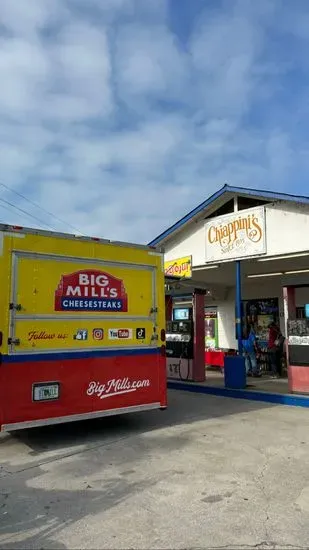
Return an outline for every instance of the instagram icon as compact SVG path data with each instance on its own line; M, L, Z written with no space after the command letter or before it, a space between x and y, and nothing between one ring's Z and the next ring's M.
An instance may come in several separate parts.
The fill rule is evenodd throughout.
M99 340L103 340L104 334L104 332L102 328L96 328L94 329L93 330L93 339L99 341Z

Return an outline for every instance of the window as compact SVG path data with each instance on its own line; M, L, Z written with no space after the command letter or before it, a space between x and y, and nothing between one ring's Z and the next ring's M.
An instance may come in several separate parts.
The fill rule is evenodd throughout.
M238 206L238 211L243 210L255 207L262 206L269 203L269 201L261 200L253 197L237 196ZM209 219L222 216L227 214L234 213L234 198L232 198L211 214L205 217L205 219Z
M304 319L305 317L305 308L303 307L296 307L296 319Z
M234 199L233 199L231 200L230 200L224 204L218 209L214 212L205 218L206 219L215 218L213 217L218 217L222 216L226 214L233 213L234 211Z
M255 207L263 206L263 205L267 204L267 201L263 200L261 200L249 197L238 196L238 210L243 210Z

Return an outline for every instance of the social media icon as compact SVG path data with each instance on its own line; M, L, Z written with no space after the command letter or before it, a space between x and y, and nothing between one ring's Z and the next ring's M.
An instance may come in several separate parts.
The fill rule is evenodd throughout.
M79 329L74 336L74 339L77 340L82 341L86 341L88 338L88 330L84 329Z
M97 328L93 329L93 339L97 341L103 340L104 334L104 332L102 328Z
M109 329L108 334L108 338L114 340L119 339L117 340L126 339L132 339L132 329Z
M118 332L118 338L121 339L128 339L130 335L130 333L129 329L119 329Z
M146 335L146 331L145 328L137 328L136 331L136 339L139 340L145 339Z

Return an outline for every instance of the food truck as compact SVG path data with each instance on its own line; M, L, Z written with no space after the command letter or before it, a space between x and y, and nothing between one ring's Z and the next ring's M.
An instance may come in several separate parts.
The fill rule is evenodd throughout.
M165 319L163 255L150 247L0 224L0 276L1 280L0 311L0 430L8 431L145 410L165 408L167 403L165 342Z

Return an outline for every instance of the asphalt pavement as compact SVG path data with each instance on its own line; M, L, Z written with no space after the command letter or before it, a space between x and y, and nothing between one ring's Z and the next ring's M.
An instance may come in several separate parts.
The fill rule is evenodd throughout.
M51 549L139 549L280 548L309 548L309 415L307 409L288 407L174 391L169 391L169 409L137 414L0 435L0 548Z

